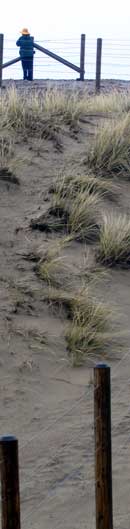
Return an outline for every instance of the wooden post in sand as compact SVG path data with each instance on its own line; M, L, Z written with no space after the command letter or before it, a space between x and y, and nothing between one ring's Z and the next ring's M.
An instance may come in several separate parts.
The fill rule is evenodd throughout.
M102 38L98 38L97 41L97 45L96 62L96 92L98 93L100 92L101 76L101 65L102 49Z
M1 484L1 518L2 516L1 527L3 529L20 529L20 504L19 481L19 476L18 453L18 442L16 438L12 436L6 436L0 438L0 462Z
M81 34L81 38L80 51L80 81L84 81L85 67L85 34Z
M0 89L2 86L2 74L3 58L3 49L4 35L2 34L0 34Z
M94 369L94 416L95 438L95 481L96 503L96 529L113 529L112 495L112 466L111 443L111 400L110 377L110 368L104 364L98 364Z

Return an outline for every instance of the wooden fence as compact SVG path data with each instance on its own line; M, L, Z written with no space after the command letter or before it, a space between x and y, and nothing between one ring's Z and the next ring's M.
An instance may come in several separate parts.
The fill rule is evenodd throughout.
M96 529L113 529L112 487L112 461L111 438L111 393L110 368L104 364L98 364L94 369L94 424L95 446L95 491L96 513L96 518L95 525ZM2 529L20 529L21 525L20 520L20 497L19 474L18 442L15 437L9 436L0 438L0 463L1 485L1 501L2 523ZM87 423L86 425L86 433L87 431ZM44 526L44 519L43 521L43 528Z
M34 45L34 48L58 62L61 63L79 74L79 81L84 81L85 73L85 44L86 38L85 34L81 34L80 43L80 56L79 60L80 66L78 66L69 61L62 57L54 53L34 42L33 47ZM96 60L95 86L97 94L99 91L100 93L101 77L101 68L102 46L102 39L98 37L97 41ZM2 85L2 73L3 69L7 68L20 61L20 57L15 58L5 63L3 63L3 59L4 39L4 35L0 33L0 88Z
M74 64L60 56L37 44L34 41L33 47L34 45L34 48L40 51L46 55L71 69L79 74L79 79L80 81L84 81L84 76L85 72L84 68L85 60L85 34L81 34L80 45L80 66L78 66ZM4 39L4 35L0 33L0 87L2 84L2 70L20 61L20 57L11 60L3 64L3 55Z

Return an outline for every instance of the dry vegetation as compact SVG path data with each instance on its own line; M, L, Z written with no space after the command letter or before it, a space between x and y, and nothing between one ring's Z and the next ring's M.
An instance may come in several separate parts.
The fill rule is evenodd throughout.
M49 205L47 211L33 218L28 227L50 233L61 232L58 244L51 245L45 253L42 247L30 252L27 257L35 261L35 271L41 282L46 283L47 292L44 298L51 306L61 310L70 321L65 331L68 352L74 365L79 365L86 359L87 355L102 352L110 341L111 333L111 311L93 295L93 270L89 269L85 272L84 266L79 272L75 265L75 270L70 266L65 250L74 240L93 245L94 259L106 266L128 266L130 262L130 221L126 215L104 214L104 199L118 200L118 194L121 189L121 178L129 179L130 171L130 94L120 94L116 93L94 97L90 97L85 90L79 99L78 92L70 93L62 92L55 89L28 95L21 95L13 88L0 96L0 110L1 128L5 135L0 138L0 177L11 176L10 164L13 159L15 139L21 137L25 140L35 136L40 142L47 137L58 144L58 135L65 127L72 128L79 127L82 118L95 113L106 113L109 120L109 114L114 112L114 119L100 127L96 126L95 136L91 143L86 141L86 151L84 155L84 162L80 166L80 174L63 174L58 176L48 188L48 195ZM91 284L88 289L88 277ZM120 185L117 183L120 176Z
M14 158L14 148L13 141L9 136L5 135L1 135L0 138L0 180L9 183L19 184L19 181L17 177L14 173L15 173L15 169L18 162L19 161Z
M103 216L103 220L100 232L100 237L99 246L97 252L97 259L103 264L110 267L114 266L129 267L130 265L130 218L126 215L120 215L112 213Z
M56 311L58 310L60 316L65 317L69 320L69 324L66 327L65 333L67 344L67 349L73 366L81 365L89 355L96 353L101 355L107 347L108 343L110 343L110 328L111 312L109 307L95 299L92 295L91 287L85 287L81 289L74 291L71 293L65 290L50 288L46 296L46 300L48 301L51 308Z
M112 122L108 125L105 124L101 129L97 130L94 143L85 161L85 162L97 175L105 177L124 176L129 178L130 168L130 114L121 117L117 122Z
M22 134L38 134L41 136L48 133L48 127L52 125L52 128L55 132L57 124L64 123L74 127L82 117L96 113L111 113L115 112L118 116L130 110L130 94L123 93L119 93L115 91L111 94L98 96L89 96L86 89L84 90L79 98L79 91L68 92L64 90L59 90L55 88L48 88L45 93L41 91L27 94L24 92L20 93L12 86L5 94L1 93L0 98L0 113L1 125L9 130L14 130Z
M31 221L31 225L32 229L38 229L41 231L46 231L50 232L54 231L58 232L65 232L71 236L73 240L74 239L82 241L92 241L97 239L99 233L100 211L100 195L96 192L91 194L87 191L80 191L74 199L61 198L58 193L53 195L52 205L48 209L46 214L39 215L39 217Z
M67 199L71 198L72 200L76 198L78 194L82 192L86 192L90 194L98 192L103 198L108 198L115 201L117 198L118 191L120 191L120 187L118 183L113 182L113 179L103 178L98 177L94 175L89 171L84 175L63 175L59 175L55 181L50 187L49 192L51 194L56 193L60 199Z

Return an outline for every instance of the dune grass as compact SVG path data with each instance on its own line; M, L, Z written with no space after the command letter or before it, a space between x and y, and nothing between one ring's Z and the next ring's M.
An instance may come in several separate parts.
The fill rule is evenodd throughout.
M37 267L37 272L40 278L41 279L47 282L49 286L60 287L64 282L64 286L70 285L71 281L71 274L69 269L69 265L67 265L67 260L66 256L56 256L56 257L44 260L44 261L40 263Z
M96 240L98 236L99 231L100 215L100 197L98 193L89 194L88 192L79 192L75 200L72 201L70 211L68 225L69 233L73 233L75 239L86 241L84 240L91 241Z
M0 136L0 181L4 182L7 184L15 184L19 185L19 183L20 183L18 178L15 174L15 169L19 162L19 161L14 155L14 144L12 138L3 134L3 135Z
M55 87L51 88L48 87L46 91L38 90L32 93L25 90L22 94L13 86L0 95L0 118L2 127L6 127L22 134L29 133L30 135L34 134L43 135L58 131L58 125L64 123L72 127L76 126L81 118L96 112L97 114L105 112L107 113L114 112L120 114L130 111L130 92L122 93L115 91L109 94L101 94L98 96L90 96L85 88L80 94L78 90L61 90Z
M120 189L119 183L113 181L113 179L101 178L96 176L88 172L84 175L68 175L70 174L64 175L59 175L54 182L50 187L49 192L50 194L57 193L61 199L75 199L80 192L86 192L90 194L97 193L97 192L104 198L108 198L111 200L116 200L119 193Z
M0 136L0 171L5 170L9 171L8 170L9 163L11 159L14 154L13 141L12 143L12 139L5 135L1 135L3 136Z
M51 245L46 251L42 248L37 251L30 251L30 258L35 261L35 270L41 280L47 284L47 293L43 293L43 297L61 316L62 310L69 321L65 333L68 353L73 365L81 365L89 355L105 353L111 340L111 311L105 305L94 298L88 283L93 286L94 276L98 278L98 267L96 272L83 267L74 275L72 268L68 263L66 255L60 254L72 239L88 243L99 240L96 252L97 261L102 265L111 266L130 266L130 220L125 216L112 214L103 216L103 221L101 221L102 197L116 198L117 190L117 180L113 181L113 176L130 176L130 116L122 115L130 106L130 95L113 94L89 97L85 90L81 97L75 92L59 91L55 89L49 89L44 92L21 95L16 89L13 88L0 96L0 109L1 127L19 133L25 138L29 136L40 138L46 137L53 138L59 132L60 126L65 125L73 127L78 124L82 116L96 112L114 112L121 115L120 119L97 130L94 143L86 159L87 168L86 175L66 175L62 177L58 177L51 187L52 197L51 205L46 212L31 222L31 227L51 232L55 231L65 233L65 237ZM9 143L7 153L7 142L0 143L0 152L2 167L9 167L9 159L11 152ZM78 290L79 281L83 288ZM18 301L16 311L22 302ZM103 271L99 269L101 276Z
M71 236L66 236L57 241L56 239L54 243L51 243L50 247L45 251L41 248L41 257L39 257L35 270L40 278L41 279L46 282L49 286L54 287L62 287L64 283L64 288L72 288L73 284L73 274L72 269L68 262L67 255L61 255L61 252L70 244L71 240ZM40 250L36 255L40 254Z
M111 339L110 326L110 317L111 313L110 309L101 302L98 301L93 298L89 287L72 293L59 289L49 289L48 293L45 299L49 302L50 307L54 310L59 310L59 314L61 315L63 310L69 322L66 328L65 333L68 354L73 366L82 365L89 355L93 355L96 353L101 355L106 349Z
M122 267L130 267L130 218L126 215L111 213L109 214L104 214L101 228L100 233L99 246L97 252L97 258L103 265L111 267L119 266Z
M65 231L74 239L82 241L86 241L90 242L97 239L99 230L100 218L101 197L100 197L99 193L93 192L91 195L88 190L84 191L80 190L75 197L71 194L67 197L62 197L60 190L53 195L51 212L53 213L54 217L59 217L59 227L64 226Z
M98 95L94 95L89 97L89 103L88 101L89 110L90 112L103 113L112 113L110 114L116 113L121 114L124 112L128 112L130 109L130 90L126 91L127 90L120 92L119 91L115 89L111 91L113 92L107 93L102 93Z
M13 87L0 96L0 116L3 126L12 129L22 134L28 133L31 134L39 134L40 136L51 133L53 131L57 132L59 130L58 126L63 123L71 126L75 126L81 113L81 105L78 92L75 91L68 94L66 90L61 91L54 88L43 91L37 91L34 93L29 93L23 92L22 94L16 90L17 89Z
M29 260L35 262L34 269L39 278L47 283L49 287L69 289L72 291L76 286L89 284L95 285L105 278L106 278L107 273L104 267L98 266L94 262L90 264L89 258L89 254L88 250L84 251L81 257L81 263L77 265L73 261L73 264L69 264L69 258L66 249L70 246L73 241L73 237L69 235L54 240L56 241L50 243L46 251L43 245L39 246L34 246L24 257Z
M94 172L100 176L107 177L120 176L124 176L129 178L130 172L130 114L126 115L122 118L116 123L114 122L108 125L108 124L97 130L94 143L85 160L85 162Z
M95 94L90 96L86 88L82 92L79 98L79 93L77 90L71 91L60 90L56 88L46 90L44 102L44 107L50 115L57 114L64 117L68 123L75 120L80 119L81 116L93 113L116 113L121 114L130 110L130 90L128 91L120 92L114 89L111 93L96 95Z
M35 219L31 219L30 227L33 229L38 229L41 231L51 231L62 232L70 236L74 239L82 241L86 241L90 242L97 239L99 231L100 219L101 196L97 193L91 193L87 192L79 192L74 200L63 198L58 193L54 193L52 201L52 205L48 209L44 215L44 213Z

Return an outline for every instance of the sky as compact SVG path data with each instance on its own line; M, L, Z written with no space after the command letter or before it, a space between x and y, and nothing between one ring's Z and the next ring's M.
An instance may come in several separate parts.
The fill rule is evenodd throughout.
M20 30L24 27L29 28L31 34L35 37L35 42L39 39L69 38L78 38L81 33L85 33L88 38L94 38L101 37L105 38L130 39L130 0L83 0L59 0L44 2L44 0L23 0L19 2L15 0L4 0L2 7L2 13L0 17L0 33L4 33L5 38L18 38Z

